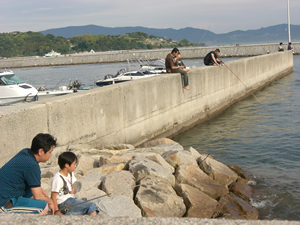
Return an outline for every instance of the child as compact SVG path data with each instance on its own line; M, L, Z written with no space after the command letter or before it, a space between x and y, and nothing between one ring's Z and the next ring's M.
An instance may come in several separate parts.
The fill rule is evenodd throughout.
M91 202L86 202L75 206L74 205L85 201L77 199L74 196L75 191L74 187L74 183L76 179L73 173L76 167L78 161L77 157L74 153L70 152L64 152L58 156L58 163L61 170L55 174L52 180L51 191L51 198L54 204L55 215L61 215L68 212L75 215L87 214L91 216L95 216L99 211L96 205ZM66 208L66 206L71 206L70 208ZM59 210L63 209L62 212Z

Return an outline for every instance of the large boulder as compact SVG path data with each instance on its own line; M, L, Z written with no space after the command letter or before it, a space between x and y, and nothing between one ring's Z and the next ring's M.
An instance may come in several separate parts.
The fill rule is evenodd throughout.
M197 162L198 162L198 160L201 155L199 152L192 147L189 147L187 151L191 153Z
M136 185L134 176L128 171L126 171L122 170L124 171L119 171L111 173L104 177L103 181L102 182L102 187L101 189L107 193L110 197L114 197L119 195L123 195L129 197L133 199L133 190L135 186Z
M110 156L107 155L103 156L105 155L101 156L100 155L99 163L99 167L100 167L107 164L123 163L127 164L132 158L133 157L127 156L114 155Z
M157 163L160 165L169 169L171 173L174 173L175 169L170 164L165 161L160 154L153 152L144 152L130 151L126 153L125 153L121 156L122 155L117 155L114 157L128 158L131 160L131 159L139 156L140 157L144 157Z
M136 206L131 198L121 195L114 197L104 197L94 201L98 208L100 212L99 211L99 216L120 217L138 218L142 217L141 212L141 210Z
M170 170L165 167L162 166L155 162L144 157L134 157L129 164L129 170L134 176L137 182L138 181L139 181L147 176L153 176L162 179L167 180L173 187L175 184L175 178L170 171Z
M238 197L232 193L229 193L221 198L217 205L214 215L214 217L219 217L228 214L230 214L232 218L237 219L243 219L254 220L258 219L258 210L249 203Z
M166 144L178 144L178 143L168 138L158 138L160 139L151 140L146 142L139 146L139 148L142 148L156 146Z
M249 202L251 197L253 196L253 188L250 186L246 184L243 184L238 182L234 182L228 187L230 192L234 193L237 196Z
M238 166L234 164L229 164L231 165L227 165L230 169L236 173L239 177L237 180L237 182L242 183L246 183L252 179L246 174L244 170L243 170Z
M161 155L166 152L170 150L171 149L160 147L162 146L153 146L155 147L142 148L138 148L132 149L126 152L116 154L119 155L133 155L139 153L156 153L160 155Z
M187 184L198 189L206 194L212 198L217 200L219 199L224 195L228 193L228 188L224 185L217 182L212 179L206 174L197 166L190 164L189 165L185 164L180 166L176 169L175 175L177 184Z
M204 155L201 155L199 159L198 158L199 167L210 177L221 184L227 185L227 186L236 181L238 177L238 175L222 163L215 160Z
M106 196L107 194L103 191L96 187L90 187L90 188L83 190L85 191L80 191L76 193L75 192L75 197L79 199L86 200L88 200L102 196Z
M85 170L88 169L96 167L95 163L95 159L93 157L86 155L77 155L79 163L78 164L76 168L77 173L78 172L80 171L84 173Z
M176 168L181 165L186 164L192 164L196 166L198 166L198 165L195 159L191 153L187 151L171 150L172 151L165 152L162 156L167 162L175 168Z
M108 174L113 172L123 170L127 164L127 162L122 162L124 163L119 163L107 164L100 167L100 171L98 172L103 173L104 173Z
M201 191L197 189L186 184L177 184L175 188L177 194L183 198L184 202L185 205L187 209L186 212L185 217L206 218L211 218L213 214L217 204L217 201L214 199L205 194Z
M103 178L104 178L105 174L89 174L85 176L84 176L76 181L78 183L81 185L81 191L85 192L92 187L94 187L99 188Z
M158 180L154 177L148 177L140 181L141 185L138 190L135 199L136 204L140 207L142 211L142 215L146 217L181 217L185 214L186 210L185 206L181 198L176 193L170 184L165 180Z

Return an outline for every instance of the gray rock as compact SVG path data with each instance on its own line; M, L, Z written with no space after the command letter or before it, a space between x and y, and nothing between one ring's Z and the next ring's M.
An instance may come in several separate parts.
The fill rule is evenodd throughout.
M92 187L88 189L83 190L85 191L80 191L76 193L75 192L75 197L79 199L85 200L89 200L94 198L102 196L106 196L106 193L98 188L96 187Z
M104 147L105 149L114 150L119 150L130 149L134 149L134 146L130 144L119 144L115 145L108 145Z
M168 163L164 160L160 154L153 152L144 152L130 151L125 153L121 156L118 157L129 158L131 159L137 157L144 157L157 163L160 165L169 169L171 173L174 173L175 169Z
M253 188L250 186L249 185L236 182L234 182L228 187L230 192L234 193L237 196L249 202L251 197L253 196Z
M254 220L258 219L258 210L249 203L238 197L232 193L229 193L221 198L217 205L214 215L214 217L216 217L221 216L225 214L229 214L235 219L243 219Z
M198 165L195 159L191 153L187 151L174 150L170 150L172 151L165 152L162 156L169 164L175 168L176 168L181 165L186 164L192 164L196 166L198 166Z
M148 141L139 146L139 148L143 148L148 147L157 146L165 144L178 144L178 143L168 138L159 138L157 139Z
M133 198L133 190L135 185L135 179L133 175L128 171L126 171L122 170L124 171L119 171L111 173L104 177L102 184L102 188L101 189L107 193L110 197L114 197L120 195L126 196L131 198L132 200Z
M184 199L184 203L186 206L187 210L185 216L185 217L206 218L211 218L213 214L217 204L217 201L205 194L201 191L197 189L186 184L180 184L175 186L176 193Z
M84 176L76 181L80 183L81 183L81 190L79 190L84 192L88 190L92 187L100 188L99 187L101 183L101 179L106 175L104 174L89 174L85 176Z
M208 157L207 159L206 156L202 155L201 155L198 161L202 163L199 165L202 170L210 177L221 184L230 185L231 183L236 181L238 177L238 175L225 165L224 164L213 159Z
M175 178L172 174L167 168L160 165L153 161L143 157L137 157L133 159L132 159L130 163L129 164L129 170L134 176L137 182L138 181L139 181L147 176L152 176L167 180L173 187L175 184Z
M95 202L100 212L99 211L99 216L104 217L102 216L117 217L123 217L138 218L142 217L141 212L141 210L136 206L131 198L125 196L119 195L120 196L112 197L105 197L101 198Z
M81 171L83 172L87 169L94 168L94 164L95 160L93 157L85 155L77 155L79 163L78 164L76 168L77 171Z
M189 147L187 151L191 153L197 162L198 162L198 160L201 155L197 150L192 147Z
M99 163L99 165L100 167L107 164L122 163L123 163L127 164L132 158L131 156L123 155L125 156L117 155L111 155L113 156L109 155L105 155L107 156L100 156Z
M239 176L238 181L238 182L242 183L246 183L252 179L247 175L245 171L244 171L238 166L234 164L230 164L232 165L226 165Z
M214 199L218 200L220 198L224 195L228 193L228 189L227 186L220 184L212 179L206 174L197 166L193 165L188 165L184 164L177 168L175 173L176 181L177 184L187 184L198 189Z
M146 217L182 217L186 210L185 206L182 200L176 193L172 187L167 181L163 180L158 180L154 177L148 177L140 181L141 185L138 190L135 199L136 204L140 207L142 211L142 215Z
M118 171L123 170L127 164L126 162L124 163L118 163L108 164L104 165L99 168L101 174L102 173L108 174L116 171Z

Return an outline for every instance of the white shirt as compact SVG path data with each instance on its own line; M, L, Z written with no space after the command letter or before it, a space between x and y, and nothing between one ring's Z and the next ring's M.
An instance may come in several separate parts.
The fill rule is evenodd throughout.
M70 193L72 191L72 187L71 182L71 180L73 185L76 180L76 178L72 172L72 180L69 172L67 177L66 177L58 172L53 176L51 187L51 192L56 192L58 193L56 198L57 202L57 204L61 204L62 203L69 198L72 197L74 198L74 195L69 193L68 194L64 194L64 189L63 191L64 183L62 179L63 178L66 182L66 183Z

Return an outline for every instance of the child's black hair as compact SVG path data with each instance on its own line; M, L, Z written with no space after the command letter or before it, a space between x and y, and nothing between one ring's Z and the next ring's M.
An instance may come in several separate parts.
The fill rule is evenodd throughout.
M58 158L58 162L60 169L64 169L66 163L70 165L75 161L78 163L78 159L76 155L74 153L70 152L64 152L60 154Z

